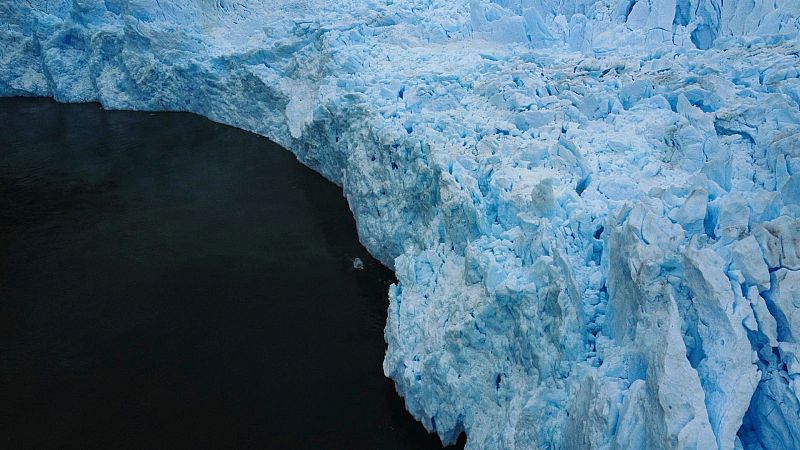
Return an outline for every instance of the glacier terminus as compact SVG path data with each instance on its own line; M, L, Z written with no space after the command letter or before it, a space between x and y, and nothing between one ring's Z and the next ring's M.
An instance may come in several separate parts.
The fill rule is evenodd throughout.
M448 444L465 432L469 449L800 449L800 0L4 0L0 2L0 96L49 96L63 102L98 102L109 109L188 111L270 137L343 189L366 249L396 272L398 282L390 288L384 367L411 414Z

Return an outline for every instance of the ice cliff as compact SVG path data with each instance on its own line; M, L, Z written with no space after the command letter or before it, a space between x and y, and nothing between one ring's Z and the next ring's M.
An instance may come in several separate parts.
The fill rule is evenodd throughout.
M384 368L415 417L448 443L464 430L471 449L800 449L800 0L355 0L351 1L221 0L6 0L0 2L0 95L50 96L65 102L100 101L106 108L190 111L270 137L343 188L357 222L359 235L370 252L396 271L399 283L390 289Z

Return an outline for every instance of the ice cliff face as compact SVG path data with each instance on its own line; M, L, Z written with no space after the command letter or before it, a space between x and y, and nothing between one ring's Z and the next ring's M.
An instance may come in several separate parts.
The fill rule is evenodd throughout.
M411 413L448 443L465 430L469 448L640 449L800 449L800 0L718 0L396 0L351 2L224 0L7 0L0 5L0 94L52 96L63 102L98 101L108 108L190 111L271 137L344 189L366 248L396 271L399 283L390 290L384 371L393 378Z

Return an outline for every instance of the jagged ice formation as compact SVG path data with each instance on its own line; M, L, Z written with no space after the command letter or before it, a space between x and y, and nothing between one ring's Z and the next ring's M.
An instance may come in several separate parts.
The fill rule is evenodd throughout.
M371 253L396 271L399 283L390 289L384 370L394 380L411 413L446 443L465 430L469 448L636 449L800 449L800 41L800 0L354 0L347 2L264 0L7 0L0 2L0 95L50 96L65 102L98 101L108 108L189 111L270 137L344 189L362 240Z

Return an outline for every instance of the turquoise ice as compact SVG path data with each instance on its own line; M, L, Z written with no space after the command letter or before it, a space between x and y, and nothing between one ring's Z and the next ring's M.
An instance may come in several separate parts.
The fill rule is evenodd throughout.
M800 0L404 0L364 1L276 0L7 0L0 3L0 95L50 96L65 102L96 101L111 109L190 111L270 137L344 189L365 247L396 272L399 282L390 289L384 368L415 417L447 443L466 431L470 449L800 449L800 15Z

